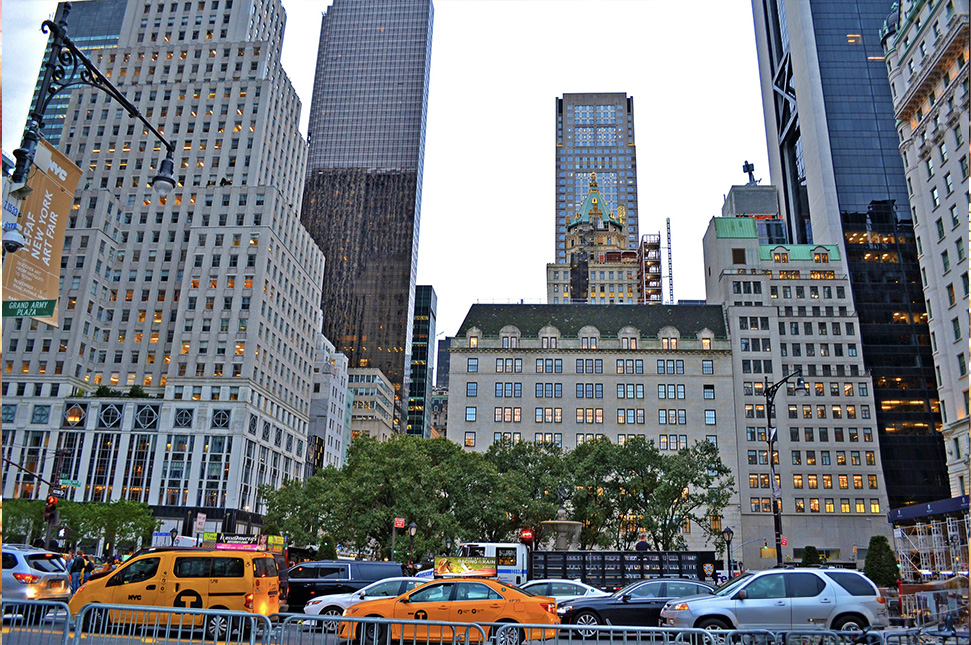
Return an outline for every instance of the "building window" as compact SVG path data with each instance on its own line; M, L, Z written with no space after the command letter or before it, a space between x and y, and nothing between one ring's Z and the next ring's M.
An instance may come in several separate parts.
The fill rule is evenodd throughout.
M478 370L478 358L467 358L467 371L470 373L476 373Z
M713 361L708 359L704 359L706 360L702 360L702 373L708 375L713 374Z
M467 397L473 397L477 396L477 382L467 382Z
M477 408L474 406L466 407L466 411L465 418L467 422L476 422L476 414Z
M474 430L473 432L466 432L464 442L465 447L471 447L469 448L475 447L475 434Z
M716 414L715 410L705 410L705 425L716 425Z

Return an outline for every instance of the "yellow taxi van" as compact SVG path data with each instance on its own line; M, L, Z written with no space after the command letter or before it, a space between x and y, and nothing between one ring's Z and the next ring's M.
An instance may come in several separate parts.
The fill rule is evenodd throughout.
M137 553L113 571L93 578L79 588L68 604L72 615L77 615L82 607L92 603L202 609L223 609L268 615L280 612L280 585L276 563L272 554L265 552L152 547ZM109 620L118 621L153 622L157 619L147 612L127 613L109 611ZM218 621L207 621L207 630L218 633L222 628ZM197 625L203 624L200 616Z

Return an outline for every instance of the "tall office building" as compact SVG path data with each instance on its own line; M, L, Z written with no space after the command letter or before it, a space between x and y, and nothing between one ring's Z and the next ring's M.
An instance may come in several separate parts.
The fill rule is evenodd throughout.
M908 189L929 326L952 496L967 495L971 489L968 464L969 440L968 336L968 227L967 212L969 181L968 131L969 125L969 0L938 2L915 0L901 3L891 13L882 32L891 92Z
M327 257L321 306L325 314L322 331L349 360L351 368L378 368L394 385L396 433L405 431L420 214L426 114L432 35L433 9L431 0L336 0L323 16L309 123L310 153L301 219Z
M556 126L555 247L554 264L565 264L568 260L567 239L569 220L578 213L587 197L592 174L596 173L600 194L624 223L624 247L635 251L638 246L638 223L636 161L633 113L633 98L623 93L565 93L562 98L556 98Z
M887 509L887 489L881 467L881 444L875 430L873 384L860 355L860 326L849 285L846 266L838 245L795 245L760 242L759 219L743 216L713 218L703 239L707 302L724 306L732 347L738 457L738 483L742 521L736 531L737 544L749 544L736 552L738 560L754 562L764 537L774 535L770 459L774 459L780 494L783 535L789 537L782 556L799 561L805 546L814 545L830 562L854 565L865 557L859 549L867 546L861 535L890 534L884 519ZM809 391L797 392L795 377L775 393L771 423L768 418L766 388L797 372L803 376ZM777 438L769 455L768 432L777 427ZM728 209L740 207L740 194L725 202Z
M886 68L879 33L889 10L886 0L752 0L772 182L781 190L781 209L791 244L837 244L845 258L856 308L859 313L863 361L872 375L883 466L891 508L949 497L927 317L916 260L916 250Z
M128 0L99 0L91 1L72 2L68 12L69 28L68 35L77 48L90 58L100 50L117 46ZM44 123L40 131L42 136L56 148L59 144L71 94L66 92L57 95L51 100L44 114ZM42 65L32 101L36 103L45 71ZM54 18L55 23L61 21L65 12L65 3L59 3ZM45 54L45 60L49 53L49 44Z
M24 317L3 320L3 457L51 481L61 477L81 483L66 495L74 501L138 500L150 504L166 531L174 527L190 534L198 513L207 514L206 530L233 530L238 522L252 526L262 508L257 488L303 477L306 459L324 256L298 220L307 146L298 129L300 102L279 62L286 15L279 0L212 0L154 3L128 0L117 48L99 50L91 60L176 146L177 187L162 199L147 185L164 153L153 135L102 92L83 86L71 93L59 148L85 171L64 239L57 329ZM29 473L4 466L2 478L3 497L39 498L47 492Z
M407 434L426 438L430 437L431 406L429 405L434 381L434 341L436 334L437 297L433 287L429 285L419 285L416 290L412 336Z

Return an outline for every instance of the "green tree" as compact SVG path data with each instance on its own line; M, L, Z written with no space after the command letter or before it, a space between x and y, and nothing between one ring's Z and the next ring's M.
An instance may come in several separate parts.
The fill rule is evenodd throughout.
M3 542L28 542L38 537L43 537L46 531L43 520L44 500L31 500L16 498L11 498L3 501Z
M895 585L899 577L899 569L896 558L885 535L875 535L870 538L864 566L864 574L880 587L890 587Z
M817 548L811 544L804 547L802 555L801 566L805 567L818 565L822 563L820 555Z
M693 445L669 454L661 454L653 443L640 438L629 440L619 451L618 476L620 485L619 508L621 515L638 517L650 544L657 550L675 550L684 548L683 526L689 522L699 526L708 537L715 538L717 532L712 529L711 517L720 517L734 490L731 470L721 461L717 447L710 441L698 441ZM618 540L629 549L637 536L636 527L628 526L625 534L618 534Z
M568 496L570 479L566 473L562 450L553 443L518 442L504 441L491 444L485 454L486 460L492 464L503 479L504 486L500 492L506 497L509 522L508 530L503 540L513 540L522 527L533 527L537 543L544 538L541 522L555 518L560 505L559 492L561 488Z
M572 474L571 497L571 518L584 524L580 534L580 548L585 549L596 546L607 547L613 543L620 526L618 507L618 487L615 464L619 447L605 438L583 443L565 456L566 471Z

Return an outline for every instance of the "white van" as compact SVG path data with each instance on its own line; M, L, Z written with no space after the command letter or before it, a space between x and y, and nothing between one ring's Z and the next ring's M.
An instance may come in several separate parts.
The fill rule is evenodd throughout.
M527 582L528 550L526 545L519 543L461 543L459 555L463 557L479 557L496 558L498 580L517 585Z

